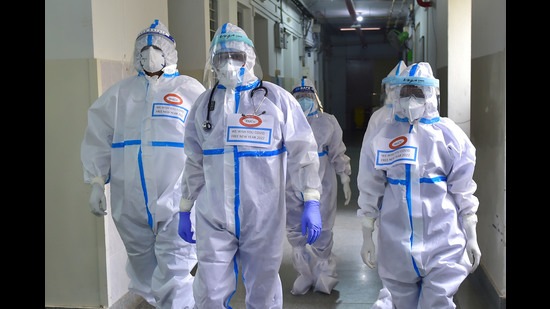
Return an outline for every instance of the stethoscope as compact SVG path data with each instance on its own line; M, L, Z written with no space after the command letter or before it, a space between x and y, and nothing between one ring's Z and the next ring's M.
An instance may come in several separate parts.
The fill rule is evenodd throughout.
M209 131L212 127L212 125L210 119L210 112L214 110L215 106L215 101L212 101L213 95L216 88L218 87L219 81L216 81L216 82L209 96L209 99L207 109L207 114L206 119L202 126L204 130ZM264 98L268 96L268 92L267 88L262 85L262 79L261 81L260 79L258 84L255 88L251 90L250 97L252 98L256 91L261 90L265 91L264 92Z

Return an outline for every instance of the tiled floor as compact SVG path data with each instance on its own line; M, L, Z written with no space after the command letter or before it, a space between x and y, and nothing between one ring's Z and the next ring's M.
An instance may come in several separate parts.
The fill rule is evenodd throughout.
M285 309L369 309L376 300L382 284L375 269L371 269L362 262L359 251L362 244L362 237L359 220L356 216L356 204L351 203L345 207L340 203L334 231L335 237L333 251L338 258L337 271L341 280L330 295L310 291L304 296L295 296L290 293L296 274L292 266L290 253L292 249L286 243L280 274L283 286L283 303ZM458 309L486 309L490 308L487 303L477 297L470 283L466 279L454 300ZM244 286L241 285L231 303L233 309L244 309Z
M358 162L361 142L359 137L354 141L347 142L348 154L352 160L352 201L345 207L343 201L343 194L339 193L338 211L334 231L334 244L333 251L337 258L337 270L340 281L330 295L311 291L301 296L295 296L290 293L291 288L296 276L291 260L291 248L287 241L285 243L283 260L280 271L283 288L283 304L285 309L369 309L376 300L381 286L381 282L375 269L370 269L363 263L359 253L362 242L360 219L356 216L358 194L356 182ZM487 309L491 308L483 297L479 297L479 292L468 279L462 285L454 300L458 309ZM230 304L233 309L245 309L244 300L244 287L240 281L237 291ZM151 308L148 304L143 304L139 309Z
M289 244L285 244L283 261L280 273L283 286L283 303L285 309L369 309L378 296L378 292L381 287L381 282L376 271L364 265L359 254L360 247L362 243L362 236L360 232L360 221L355 215L355 205L350 204L345 207L342 202L339 209L334 230L335 237L334 252L338 259L337 268L340 280L338 284L330 295L311 291L302 296L294 296L289 292L296 277L291 261ZM462 285L454 300L458 309L486 309L490 308L485 300L477 295L471 282L467 279ZM231 303L232 309L245 309L244 300L244 287L241 283ZM135 309L143 309L154 308L144 303Z

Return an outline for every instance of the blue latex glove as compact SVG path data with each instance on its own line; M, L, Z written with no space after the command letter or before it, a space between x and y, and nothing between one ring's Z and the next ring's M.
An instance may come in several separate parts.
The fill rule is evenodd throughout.
M196 243L196 242L193 238L193 234L194 234L191 229L191 227L190 212L179 212L180 220L179 219L178 233L182 239L189 243Z
M301 223L302 231L302 235L306 235L307 231L307 243L310 244L314 243L320 235L322 228L322 223L320 211L320 205L318 201L313 200L309 200L304 202L304 211L302 215Z

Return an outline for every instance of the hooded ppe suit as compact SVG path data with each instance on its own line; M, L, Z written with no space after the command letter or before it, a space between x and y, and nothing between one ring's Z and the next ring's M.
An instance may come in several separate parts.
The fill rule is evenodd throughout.
M295 295L305 294L312 286L317 291L329 294L338 282L337 274L335 270L336 262L332 252L333 242L333 234L332 230L335 222L337 206L337 190L338 186L337 175L339 175L344 189L346 205L351 197L350 180L351 170L350 159L345 153L346 147L342 140L343 132L337 120L333 115L323 112L322 106L313 83L308 79L302 78L301 82L291 91L301 105L314 134L317 144L317 151L320 163L319 174L322 183L321 212L323 226L321 234L318 240L308 248L305 237L301 234L300 223L303 201L300 193L293 190L291 185L292 179L288 178L287 191L287 222L286 227L288 240L292 247L292 259L294 268L299 274L290 292Z
M306 206L319 202L321 183L318 175L319 161L314 135L298 103L289 92L270 82L262 81L254 73L256 55L253 44L242 29L227 22L217 30L211 43L209 59L205 71L211 77L215 77L219 83L199 97L191 110L185 136L185 151L188 158L185 165L181 209L195 208L197 252L199 263L193 287L196 303L195 308L205 309L218 308L230 308L230 301L236 290L240 269L246 294L245 301L247 309L282 308L282 288L279 271L282 260L286 209L285 204L286 173L293 175L294 184L305 196L304 221L308 236L313 235L313 242L321 231L320 214L317 206Z
M481 255L475 237L468 234L469 228L475 230L476 214L479 202L474 195L477 186L473 179L475 164L475 148L465 133L452 120L439 116L438 109L439 86L428 63L422 62L408 66L395 81L400 85L394 89L401 95L398 103L393 104L393 122L381 124L376 132L364 138L361 150L358 175L359 205L358 216L364 216L364 227L373 228L375 219L379 227L376 252L378 271L383 284L390 292L393 305L399 309L436 308L456 308L453 297L466 276L477 267ZM475 262L469 261L469 252L474 252Z
M181 198L181 184L183 169L186 158L183 139L189 112L194 101L205 89L196 79L179 74L176 68L177 62L176 44L163 24L157 20L139 34L135 42L134 65L138 73L113 85L95 101L88 111L88 124L81 146L81 159L84 167L84 182L102 186L110 182L110 204L112 217L126 249L128 257L126 270L130 280L129 290L141 296L157 308L192 308L194 304L190 271L197 262L195 245L185 241L178 235L179 215L179 205ZM151 45L162 51L163 58L155 58L163 63L163 74L159 77L146 75L142 66L148 56L140 54Z
M376 134L380 125L388 124L392 122L393 110L393 104L396 104L399 100L399 92L395 90L398 85L395 80L407 67L406 63L401 60L397 64L381 82L381 91L382 95L381 100L382 106L373 113L370 118L368 124L363 140L372 138L371 134ZM392 309L391 296L387 288L384 287L380 290L378 298L371 308L372 309ZM375 229L379 229L377 225Z
M401 60L397 64L381 82L381 106L376 110L373 113L369 119L367 129L365 136L367 136L369 131L377 132L378 126L385 123L389 123L393 122L393 104L399 102L399 92L394 91L397 86L395 80L399 75L403 71L408 67L405 62Z

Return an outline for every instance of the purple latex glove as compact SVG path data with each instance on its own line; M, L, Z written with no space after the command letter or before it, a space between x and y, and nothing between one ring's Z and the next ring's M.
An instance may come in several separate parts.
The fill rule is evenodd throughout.
M190 212L179 212L180 220L179 219L178 233L182 239L189 243L196 243L196 242L193 238L193 234L194 234L191 229L191 227Z
M320 235L322 228L322 223L320 211L320 205L318 201L313 200L309 200L304 202L304 211L302 215L301 223L302 231L302 235L306 235L307 231L307 243L310 244L314 243Z

